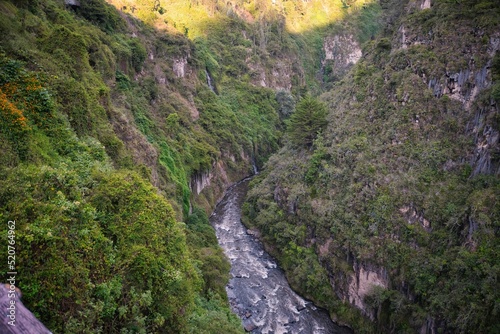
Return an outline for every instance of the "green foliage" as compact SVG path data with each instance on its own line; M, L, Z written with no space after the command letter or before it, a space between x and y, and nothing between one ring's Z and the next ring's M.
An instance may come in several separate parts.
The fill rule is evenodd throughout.
M306 183L310 184L314 184L317 179L322 179L322 173L328 168L327 162L330 158L324 146L323 139L320 135L314 142L316 148L309 162L309 167L305 175L305 179Z
M26 160L33 150L33 145L31 142L33 131L35 128L45 129L52 123L53 111L54 106L50 95L46 89L42 87L40 78L35 74L30 73L25 70L22 62L9 59L2 55L0 59L0 112L2 116L0 122L1 138L9 143L5 151L13 150L16 157L12 157L15 161L17 157L22 160Z
M383 2L372 2L364 3L362 8L358 11L353 14L354 16L353 21L357 23L359 31L359 41L363 43L369 40L377 35L383 25L381 18L383 14L381 6L382 6Z
M291 140L294 145L299 146L311 147L318 134L325 129L327 124L326 117L326 106L316 99L310 96L305 96L298 103L295 112L291 115L287 129Z
M190 334L204 334L223 333L232 334L245 333L241 325L241 320L225 305L219 299L214 298L212 294L209 298L205 298L201 297L195 300L199 311L192 314L189 320L189 324Z
M376 69L372 66L366 66L363 64L361 64L357 66L356 65L354 75L354 79L357 84L367 83L368 81L367 79L372 75L375 70Z
M289 92L279 90L276 94L276 100L278 103L279 107L278 111L282 120L289 118L292 113L294 112L296 103L294 98Z
M200 38L194 40L196 53L196 57L201 61L200 68L206 68L209 73L216 74L219 72L220 68L219 64L210 50L207 40Z
M492 79L496 81L500 80L500 54L498 53L496 53L492 60L492 66L491 64L492 70Z
M489 64L488 36L493 36L499 7L490 1L462 0L456 4L437 0L429 10L414 10L400 21L401 3L382 2L388 13L382 23L379 4L358 1L339 11L340 2L283 2L283 12L267 0L241 2L238 13L231 3L171 1L167 4L147 0L137 1L136 15L167 29L161 33L130 16L126 17L102 0L81 1L81 8L65 9L60 0L1 2L0 24L2 57L0 63L0 163L0 203L2 220L17 219L19 226L21 287L27 305L55 332L190 333L243 332L237 318L230 313L225 294L229 267L204 212L195 207L189 216L192 201L200 201L206 209L217 200L219 183L236 180L249 172L249 161L255 159L260 166L279 145L283 120L291 116L288 131L292 144L309 150L287 147L267 165L262 184L255 184L244 210L273 247L294 287L330 310L332 314L363 332L368 326L359 313L338 301L330 283L348 292L345 279L353 273L352 260L387 267L394 289L375 291L365 301L376 312L380 331L412 332L429 316L445 320L453 332L490 331L497 315L495 281L498 274L498 206L498 178L471 175L474 169L462 162L475 148L463 130L478 107L492 108L480 101L466 114L458 102L449 98L434 99L423 80L462 70L470 62L461 56L475 50L476 69ZM362 42L373 38L379 28L401 26L422 28L421 34L408 30L408 38L422 43L398 50L393 35L365 44L362 62L324 98L328 104L329 116L319 101L306 96L295 108L294 96L303 96L307 86L316 94L322 85L316 81L325 35L343 32ZM220 173L200 196L191 193L190 177L215 170ZM173 60L186 59L184 78L172 71ZM215 81L216 94L207 88L205 69ZM498 58L492 59L492 80L498 80ZM291 93L260 87L263 83L271 87L291 87ZM406 208L417 217L412 223L402 212ZM498 101L498 86L495 81L490 94ZM484 124L495 125L498 117L487 116ZM460 33L471 21L475 33ZM416 295L411 302L400 287ZM326 117L332 129L317 136L326 126Z
M22 276L24 301L50 328L61 331L84 328L89 332L103 331L117 333L124 329L149 329L154 331L167 330L171 332L181 332L187 319L183 315L190 306L196 277L190 264L182 230L174 220L173 212L166 200L157 195L152 187L132 173L110 173L101 165L75 161L52 168L21 167L9 175L2 183L1 203L3 220L16 216L18 251L18 269ZM14 187L28 187L34 183L38 187L28 194L14 190Z
M498 103L500 102L500 83L495 83L492 87L492 89L491 94L493 99Z
M87 1L79 8L65 9L61 2L49 0L43 4L32 2L23 4L38 16L11 3L1 4L0 25L7 38L0 41L3 52L0 59L0 142L1 182L0 203L2 220L17 219L19 231L21 284L25 304L54 332L81 333L143 333L152 332L175 333L242 333L240 321L229 309L225 289L228 280L229 264L219 246L205 213L198 209L188 216L192 196L189 181L191 175L212 169L216 162L222 163L231 181L248 173L250 155L262 160L276 147L279 135L274 132L279 123L273 91L238 81L226 84L223 96L216 96L194 77L178 79L171 69L171 55L192 54L188 66L201 73L206 67L218 79L219 65L209 48L199 44L200 52L186 38L157 32L129 17L129 22L137 36L133 38L119 13L103 1ZM147 56L149 51L155 56L155 68ZM162 75L169 84L158 84ZM188 224L176 223L185 217Z
M125 23L118 13L113 7L102 0L87 0L80 3L81 5L78 10L78 13L86 19L99 27L103 30L109 33L126 29L125 28Z
M495 33L494 24L498 24L498 6L494 9L488 1L463 1L457 4L437 0L430 9L401 12L401 19L388 7L387 18L396 28L404 24L407 39L423 43L397 49L396 32L389 28L385 35L365 44L363 57L347 76L321 97L328 107L328 129L310 145L311 150L300 150L287 145L267 163L265 171L253 182L243 209L245 223L258 228L296 288L316 301L322 302L322 297L311 293L325 290L326 295L336 294L326 306L336 318L349 323L359 332L392 332L411 333L419 330L429 318L436 319L436 331L477 332L496 332L498 290L493 287L498 271L498 256L492 251L498 247L498 203L492 200L498 197L499 175L474 175L477 166L465 159L480 142L470 124L498 129L497 111L483 112L491 109L491 97L497 98L496 80L490 89L485 89L468 108L447 94L437 99L429 88L429 78L445 78L444 67L451 74L470 68L462 50L469 50L481 66L492 63L492 77L497 78L496 59L485 51L490 39L468 38L479 24L488 37ZM390 283L387 288L376 287L364 297L365 315L376 319L371 323L342 299L351 299L351 283L361 271L386 271ZM473 83L472 75L462 86L464 95ZM492 154L490 163L497 166L498 160Z
M147 52L145 48L138 39L131 39L129 42L130 47L132 55L131 56L131 60L132 66L136 72L140 72L147 55Z
M273 91L269 89L258 88L246 83L234 84L234 90L225 90L221 95L221 100L226 103L237 117L236 124L226 128L231 129L242 146L248 150L259 163L267 159L269 154L277 149L277 144L281 134L278 130L280 123L279 118L276 111L277 107ZM234 126L239 126L239 129ZM242 138L246 139L244 142Z
M125 91L131 89L131 82L129 77L120 71L117 71L115 76L118 89Z
M59 25L52 30L52 32L42 44L46 51L53 53L62 66L68 67L66 69L72 76L81 78L82 73L88 69L89 65L89 56L87 50L87 45L83 36L78 33L73 31L65 26Z
M298 246L293 242L290 242L284 250L283 265L283 269L287 271L287 277L291 285L299 288L306 298L314 300L319 306L327 308L332 308L335 298L334 293L330 286L327 272L319 263L316 255L312 249Z

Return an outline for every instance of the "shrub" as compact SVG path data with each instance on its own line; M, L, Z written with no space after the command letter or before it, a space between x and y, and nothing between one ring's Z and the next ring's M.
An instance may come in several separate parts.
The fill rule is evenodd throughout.
M78 12L86 19L100 27L103 30L110 33L115 31L119 31L124 29L126 25L124 21L120 16L118 12L113 7L102 0L86 0L84 1L80 1L81 5Z
M146 49L140 41L139 39L135 38L129 41L130 48L132 53L131 60L132 65L136 72L140 72L147 55L147 53Z
M294 112L296 102L295 101L294 97L288 92L281 90L276 93L276 100L278 103L279 107L278 111L281 118L282 119L288 119L290 115Z

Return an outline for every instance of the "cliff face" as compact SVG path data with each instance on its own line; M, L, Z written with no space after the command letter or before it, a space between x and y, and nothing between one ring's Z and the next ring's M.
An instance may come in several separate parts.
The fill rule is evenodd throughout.
M390 2L382 2L386 26L382 35L364 44L360 60L321 97L329 109L329 126L316 141L312 150L305 150L289 143L267 163L265 171L253 185L245 209L248 224L261 229L262 236L290 274L289 278L297 289L308 292L312 284L336 301L329 302L308 294L330 309L333 317L349 323L358 331L434 333L440 331L447 332L494 331L497 325L494 301L498 294L491 279L497 275L499 259L494 250L499 244L499 164L498 49L498 17L500 6L491 2L470 0L454 4L444 1L409 1L398 14ZM356 54L356 44L341 58L333 56L336 43L350 38L325 39L325 64L330 59L348 59ZM318 265L310 266L308 275L300 279L301 254L309 254Z

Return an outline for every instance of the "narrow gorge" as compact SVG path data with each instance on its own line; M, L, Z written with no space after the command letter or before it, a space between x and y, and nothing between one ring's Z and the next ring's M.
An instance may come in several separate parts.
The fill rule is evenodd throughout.
M301 333L500 333L499 279L500 271L500 3L489 0L0 0L0 236L0 251L11 256L0 269L6 288L52 333L170 333L174 334ZM5 316L0 325L10 326Z
M344 334L353 333L349 329L338 326L333 323L325 310L318 309L311 301L304 300L291 289L282 271L278 266L276 262L264 249L262 245L254 235L259 232L246 229L241 222L241 207L247 190L249 179L244 179L229 188L211 216L210 221L214 227L220 244L231 263L230 279L226 289L232 309L242 320L245 330L254 333L274 333L278 334L291 333L318 334Z

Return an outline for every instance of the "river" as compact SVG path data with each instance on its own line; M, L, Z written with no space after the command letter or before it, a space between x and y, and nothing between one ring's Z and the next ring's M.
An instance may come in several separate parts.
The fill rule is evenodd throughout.
M251 232L250 234L241 222L241 206L246 194L249 180L244 180L230 187L210 218L210 222L215 229L220 244L231 263L231 278L226 288L232 310L240 317L246 330L256 334L302 334L351 333L351 331L332 322L325 310L318 308L312 303L297 295L290 287L283 272L277 265L276 261L264 250L263 246Z

